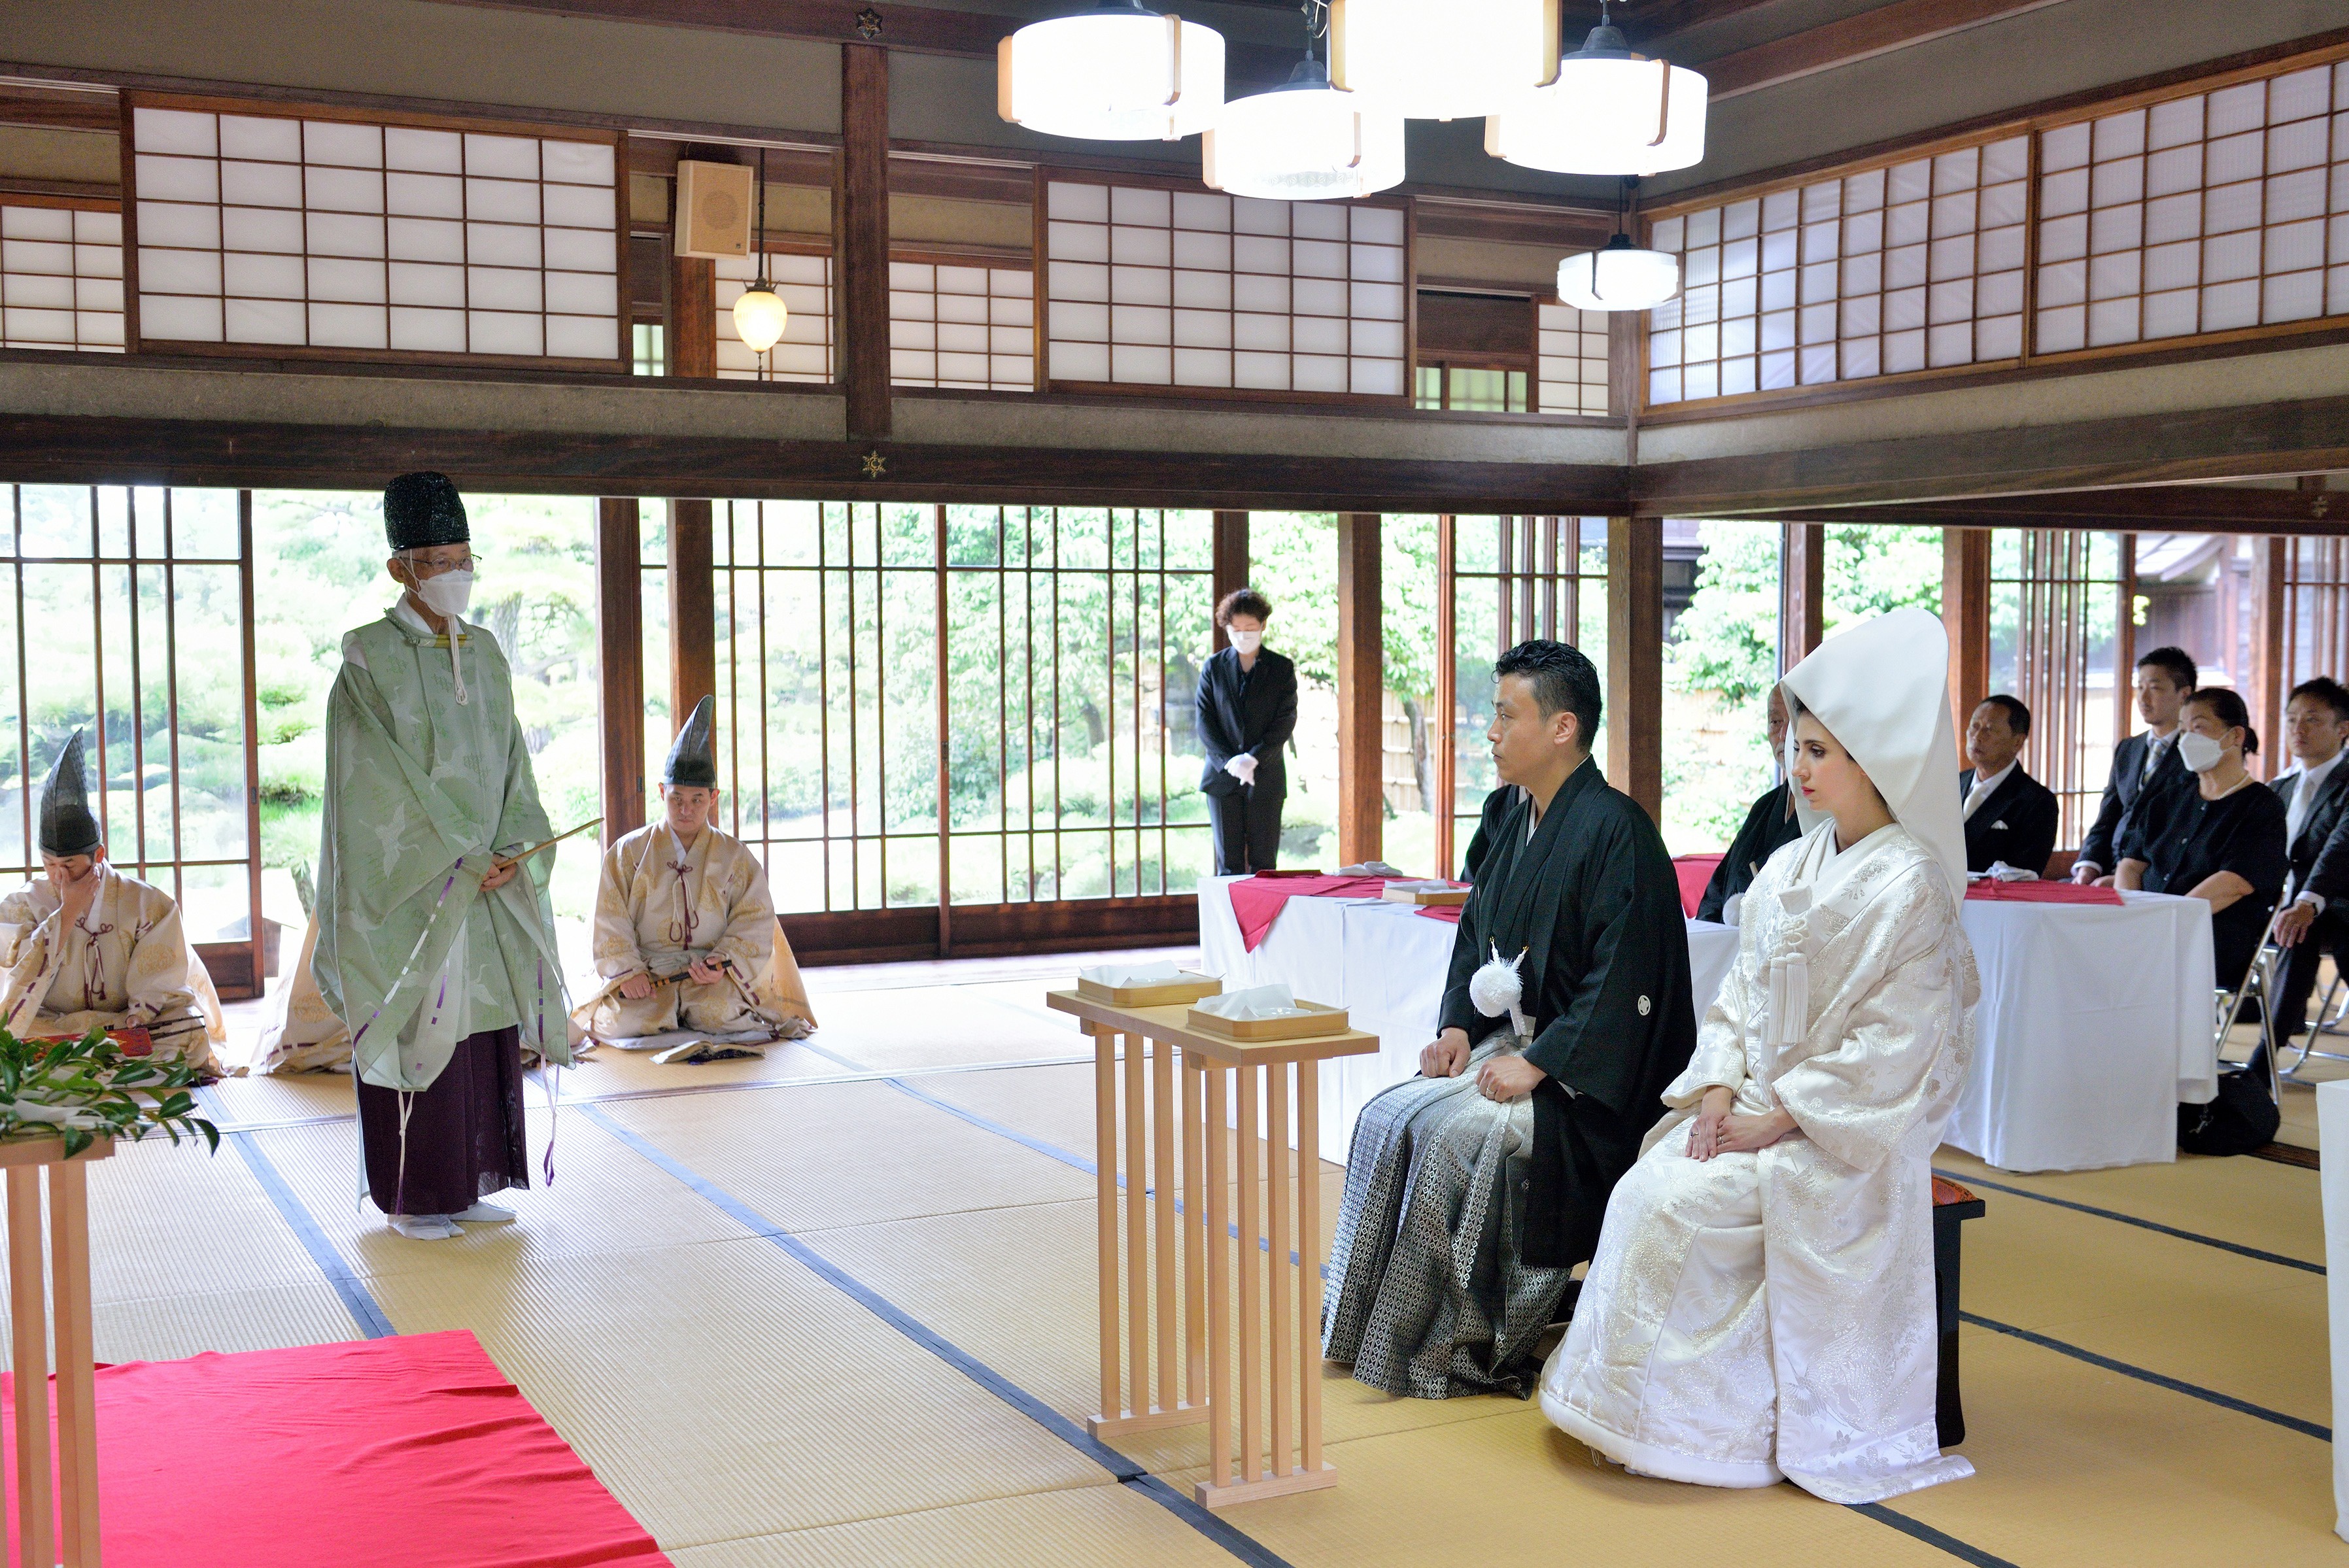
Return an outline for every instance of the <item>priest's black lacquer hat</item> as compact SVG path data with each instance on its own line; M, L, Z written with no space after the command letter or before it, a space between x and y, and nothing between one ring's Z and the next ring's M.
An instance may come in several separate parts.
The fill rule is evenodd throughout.
M674 742L667 761L663 782L672 785L715 789L719 781L715 766L712 697L702 697Z
M88 808L82 732L78 729L56 759L44 782L40 800L39 842L44 853L64 857L87 854L97 849L101 841L98 823Z
M471 542L465 507L455 484L444 475L430 470L406 473L391 480L384 491L383 509L388 540L393 551L401 552L444 544Z

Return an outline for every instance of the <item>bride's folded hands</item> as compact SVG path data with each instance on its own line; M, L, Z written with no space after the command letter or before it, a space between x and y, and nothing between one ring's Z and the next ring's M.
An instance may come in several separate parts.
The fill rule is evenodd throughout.
M1703 1093L1698 1114L1691 1122L1687 1151L1690 1158L1699 1161L1708 1161L1721 1150L1720 1140L1729 1118L1733 1097L1731 1089L1722 1086L1711 1086Z
M1716 1152L1752 1152L1769 1147L1799 1131L1798 1125L1791 1115L1781 1108L1758 1115L1729 1115L1715 1140Z

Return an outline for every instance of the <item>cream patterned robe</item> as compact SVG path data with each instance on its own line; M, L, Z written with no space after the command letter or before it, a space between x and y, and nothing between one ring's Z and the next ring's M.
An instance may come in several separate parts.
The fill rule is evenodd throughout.
M605 855L591 938L595 967L605 986L573 1013L574 1037L590 1035L604 1040L637 1039L682 1029L706 1034L799 1038L812 1031L812 1022L792 964L787 975L777 975L778 926L763 866L740 841L706 826L688 849L664 820L625 835ZM714 985L684 978L633 1001L619 995L618 982L641 971L660 978L682 974L696 960L722 961L728 973Z
M144 1024L159 1031L157 1051L176 1051L202 1068L213 1061L200 992L210 990L183 936L180 911L168 893L100 862L101 882L91 908L70 933L60 926L61 901L45 876L0 900L0 964L8 971L0 996L0 1023L17 1035L80 1035L89 1030Z
M1929 852L1896 824L1837 855L1831 820L1773 855L1747 894L1738 959L1704 1019L1695 1057L1663 1097L1671 1109L1611 1198L1601 1239L1568 1334L1544 1369L1543 1411L1564 1430L1640 1472L1715 1486L1766 1486L1784 1477L1836 1503L1870 1502L1973 1473L1964 1458L1940 1453L1936 1434L1937 1340L1930 1164L1971 1056L1978 976L1948 880ZM1743 1115L1785 1107L1800 1130L1764 1150L1691 1160L1683 1130L1709 1085L1731 1088ZM1773 961L1806 959L1807 998L1798 1044L1769 1046Z

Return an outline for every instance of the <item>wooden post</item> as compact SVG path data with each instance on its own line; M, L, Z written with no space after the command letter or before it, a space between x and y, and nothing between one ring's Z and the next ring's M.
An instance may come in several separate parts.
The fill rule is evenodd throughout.
M1954 733L1961 738L1973 710L1989 694L1991 536L1990 530L1950 528L1944 530L1944 573L1942 613L1951 645L1951 680ZM1948 766L1963 768L1962 757L1951 758Z
M607 846L644 823L647 798L644 711L639 506L634 499L605 498L599 502L596 552L599 723L602 734L602 841Z
M1249 512L1242 511L1216 511L1213 515L1211 591L1216 603L1230 593L1248 585L1250 571ZM1213 629L1213 647L1219 650L1228 645L1228 638L1220 624Z
M1825 525L1821 523L1783 523L1781 606L1779 638L1781 672L1791 669L1823 642Z
M98 1568L100 1559L98 1472L96 1449L93 1332L86 1165L70 1160L47 1167L51 1228L51 1258L60 1490L61 1562L70 1568Z
M1227 1126L1231 1070L1221 1062L1209 1062L1205 1069L1206 1103L1204 1119L1207 1196L1204 1227L1206 1260L1206 1353L1208 1372L1209 1454L1208 1486L1221 1487L1232 1484L1233 1413L1233 1314L1230 1307L1234 1246L1227 1239L1231 1217L1231 1132ZM1241 1249L1251 1253L1255 1245L1251 1238Z
M2247 694L2251 721L2262 739L2260 755L2247 759L2256 776L2271 777L2282 754L2282 721L2289 680L2287 667L2287 570L2292 541L2280 535L2255 539L2252 551L2253 636L2251 688Z
M680 500L668 501L667 586L668 596L670 638L671 717L673 727L681 728L695 706L716 690L713 504L709 500Z
M1380 514L1348 512L1338 517L1338 695L1340 716L1339 854L1344 864L1377 860L1382 850L1383 793L1382 641Z
M2136 570L2136 533L2123 533L2116 536L2119 556L2119 603L2115 642L2113 742L2116 746L2132 732L2135 721L2134 706L2131 695L2137 649L2136 645L2135 603L2137 583Z
M854 44L843 47L842 143L835 202L835 282L840 373L845 390L848 430L852 440L885 438L891 433L889 325L889 212L886 174L888 134L888 52L881 47Z
M670 265L669 313L665 338L667 376L713 378L716 375L716 293L715 262L706 258L671 255Z
M1661 812L1662 558L1661 521L1652 519L1611 518L1608 520L1608 686L1604 723L1607 735L1605 773L1609 782L1640 804L1659 822Z
M1120 1419L1124 1410L1119 1360L1118 1240L1117 1191L1118 1150L1116 1032L1101 1025L1087 1025L1095 1047L1097 1222L1101 1404L1095 1428Z
M6 1169L7 1218L16 1459L16 1514L21 1563L47 1565L57 1562L51 1475L47 1333L42 1284L44 1277L41 1214L41 1173L38 1165L23 1164Z
M1449 512L1438 515L1435 681L1429 723L1429 744L1433 750L1435 800L1424 803L1433 816L1435 859L1433 875L1452 878L1460 863L1454 839L1457 785L1456 770L1457 641L1456 517Z

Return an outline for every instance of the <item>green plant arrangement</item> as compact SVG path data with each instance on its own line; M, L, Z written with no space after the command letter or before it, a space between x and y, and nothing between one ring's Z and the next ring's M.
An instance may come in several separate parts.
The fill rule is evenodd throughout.
M200 1135L215 1153L221 1135L212 1121L195 1115L194 1068L180 1059L132 1057L102 1031L95 1030L77 1040L23 1039L0 1028L0 1142L61 1136L67 1158L82 1152L100 1135L138 1140L160 1130L176 1145L183 1135Z

